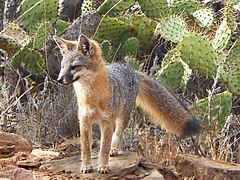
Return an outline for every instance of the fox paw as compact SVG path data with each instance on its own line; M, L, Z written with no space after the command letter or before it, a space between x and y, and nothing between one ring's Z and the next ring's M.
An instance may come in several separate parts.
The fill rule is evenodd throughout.
M108 166L99 166L98 168L98 172L104 174L106 174L110 172L110 170Z
M119 150L117 149L111 149L110 152L110 157L114 157L118 155L119 154Z
M82 165L81 170L82 173L89 173L93 171L93 169L91 165Z

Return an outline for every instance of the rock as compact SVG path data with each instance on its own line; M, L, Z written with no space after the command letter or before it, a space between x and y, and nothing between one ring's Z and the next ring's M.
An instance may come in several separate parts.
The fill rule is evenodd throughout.
M196 156L188 154L184 155L185 154L180 154L175 160L175 165L177 172L181 173L183 178L184 177L188 177L189 178L194 177L197 179L226 179L240 179L240 164L231 163L227 162L213 160L209 160L209 159Z
M146 169L145 171L143 167L139 167L134 173L136 175L140 177L141 178L142 178L146 176L150 174L146 171Z
M16 168L14 169L2 172L0 172L0 179L4 179L19 180L31 180L35 179L34 175L31 172L21 168Z
M32 151L32 147L25 139L18 135L11 133L0 132L0 158L13 157L15 153L20 152L30 153Z
M147 180L164 180L164 179L163 175L158 172L158 170L153 170L151 174L148 176L142 179Z
M140 178L138 176L134 175L128 175L124 176L124 179L129 180L138 180Z

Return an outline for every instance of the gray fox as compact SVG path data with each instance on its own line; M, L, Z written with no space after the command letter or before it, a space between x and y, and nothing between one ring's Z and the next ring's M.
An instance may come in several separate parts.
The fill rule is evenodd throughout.
M102 57L102 52L98 43L81 34L78 41L70 41L57 37L53 37L63 56L60 73L57 81L63 85L73 84L74 89L77 97L78 107L79 110L78 115L80 127L82 163L81 172L86 173L93 171L91 163L92 127L92 123L99 123L101 131L101 144L100 148L98 172L107 174L110 170L108 164L109 156L114 156L118 155L119 148L123 132L127 125L129 120L131 111L135 105L139 106L151 116L154 123L163 127L171 133L181 137L190 136L199 132L200 128L199 122L196 119L180 101L176 97L157 82L143 73L137 72L132 69L128 66L123 64L118 64L106 65Z

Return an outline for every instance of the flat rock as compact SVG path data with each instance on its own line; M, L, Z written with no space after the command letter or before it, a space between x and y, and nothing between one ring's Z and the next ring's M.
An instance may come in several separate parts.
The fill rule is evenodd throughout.
M31 180L35 179L33 174L31 172L21 168L14 168L16 169L7 170L9 171L0 172L0 179L4 179L19 180Z
M0 132L0 158L13 157L15 153L22 152L29 153L32 151L32 147L25 139L18 135L11 133Z
M116 177L122 177L131 172L133 172L138 168L138 164L141 159L142 158L136 154L138 153L123 152L123 153L116 157L110 157L109 166L110 164L111 172L108 174L101 174L97 172L98 156L93 156L92 159L92 163L94 170L94 171L88 174L83 174L80 172L81 162L80 156L66 157L68 158L53 160L47 161L45 164L41 165L39 169L42 171L48 172L52 172L56 173L57 172L71 175L71 177L81 178L93 178L106 179L110 179Z
M163 175L158 172L158 170L153 170L150 175L145 177L145 178L142 179L146 180L164 180L164 179Z
M182 154L177 157L175 161L175 165L177 172L181 173L183 177L194 177L197 179L240 179L240 164L231 163L227 162L212 160L188 154Z

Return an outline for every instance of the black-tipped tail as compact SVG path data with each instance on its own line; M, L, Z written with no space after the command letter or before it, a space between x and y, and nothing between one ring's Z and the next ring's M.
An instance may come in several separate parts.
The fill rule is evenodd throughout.
M200 123L194 116L194 118L187 121L185 123L183 126L183 132L182 130L183 134L181 136L181 138L188 137L196 134L200 132L201 128Z

